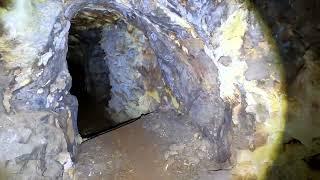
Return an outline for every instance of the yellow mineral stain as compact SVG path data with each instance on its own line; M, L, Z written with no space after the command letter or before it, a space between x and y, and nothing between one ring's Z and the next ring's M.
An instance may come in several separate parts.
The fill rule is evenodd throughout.
M219 43L224 47L221 47L225 50L225 54L230 55L228 56L238 57L240 53L239 51L243 43L243 39L242 39L247 29L247 23L246 21L247 11L243 10L244 9L239 9L239 10L235 12L230 16L226 22L221 28L222 36L221 41L223 42Z
M242 177L239 179L243 179L249 175L255 179L262 180L268 178L267 175L268 170L275 162L278 159L281 148L287 119L288 105L287 97L283 90L285 83L285 79L283 66L278 49L268 27L263 20L257 10L253 9L249 1L246 1L247 9L252 11L257 19L265 37L266 41L262 43L258 46L268 52L271 52L273 57L273 61L275 65L273 71L280 73L279 85L266 89L259 88L255 82L249 82L245 83L245 89L250 92L260 95L258 99L262 100L268 111L270 116L268 119L265 119L263 124L255 130L269 135L265 144L252 151L246 150L242 150L238 152L238 158L239 162L234 171L234 175ZM238 53L234 50L241 48L243 34L245 31L246 23L244 21L245 13L240 10L235 13L233 18L230 22L229 26L225 26L231 29L225 29L223 35L225 40L226 46L230 46L231 48L230 52ZM254 56L259 55L253 51L250 53ZM252 100L258 102L255 96ZM256 105L256 113L259 113ZM275 79L274 77L270 77L271 79Z
M170 90L167 86L165 89L165 90L169 96L171 100L171 102L173 106L176 110L179 110L180 104L177 100L175 96L173 94L171 90L171 88Z
M172 105L173 105L175 109L179 109L180 105L175 97L171 96Z
M160 96L158 92L159 91L154 90L152 91L148 91L147 90L146 95L151 97L159 103L160 103Z

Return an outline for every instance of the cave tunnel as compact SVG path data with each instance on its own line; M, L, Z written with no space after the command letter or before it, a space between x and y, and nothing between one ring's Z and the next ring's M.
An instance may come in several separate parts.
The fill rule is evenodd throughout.
M72 86L70 90L71 94L77 97L79 106L78 113L78 127L80 134L84 137L86 137L107 129L114 125L106 110L108 107L108 101L110 98L110 93L111 87L109 81L109 74L104 51L100 46L101 35L102 31L102 25L92 23L91 26L87 26L82 22L86 22L81 13L73 19L69 37L69 47L67 57L69 71L72 77Z
M77 13L77 14L71 21L71 27L69 35L67 59L68 67L72 80L72 86L69 92L76 97L79 103L77 122L79 132L83 138L93 137L134 121L142 115L150 112L158 106L159 102L155 101L151 96L145 97L144 95L156 88L161 88L162 84L160 72L155 55L147 39L141 31L124 21L116 14L112 12L101 12L89 9L85 9Z
M77 97L79 105L77 121L79 132L83 138L92 138L132 122L141 117L141 115L152 112L159 107L159 104L163 105L167 103L163 101L157 103L153 100L151 104L142 102L149 105L148 109L140 110L132 114L128 113L139 104L139 99L147 92L153 92L146 89L156 87L156 92L161 92L164 86L161 82L161 74L158 66L156 62L156 56L143 33L125 21L118 15L112 12L104 13L88 9L78 12L71 22L71 28L69 34L69 47L67 57L69 71L72 77L72 85L70 93ZM144 140L143 144L151 149L149 140L129 133L136 133L144 130L138 129L136 125L132 125L124 129L115 132L116 135L109 135L117 140L121 139L123 142L127 135L132 137L131 141L139 141ZM288 83L292 75L291 72L295 72L297 68L291 67L285 70ZM136 146L127 142L122 148L133 151ZM169 113L169 117L178 121L187 119L189 118L176 116ZM178 130L181 125L174 126L172 121L173 132ZM149 128L154 129L154 125L149 122ZM150 166L157 170L157 165L150 164ZM142 156L138 154L128 153L132 156ZM152 159L146 152L146 159ZM106 141L110 141L110 137L106 137ZM291 62L286 67L293 66ZM188 137L188 132L182 135ZM140 172L144 176L148 176L147 174ZM166 97L163 92L160 96ZM272 177L272 172L267 175ZM285 52L282 49L282 57ZM182 131L190 131L182 128ZM178 134L172 133L172 137ZM152 115L147 118L153 119ZM147 163L144 160L141 164ZM284 60L289 59L285 56ZM192 158L197 156L190 155ZM171 98L169 101L174 102ZM221 154L229 154L225 152ZM183 138L177 141L182 141ZM83 149L86 149L85 144ZM222 175L226 177L229 175Z
M75 0L62 1L56 0L13 0L0 2L0 179L36 179L90 179L155 180L198 179L202 180L223 179L298 179L319 179L320 175L320 33L320 1L286 0L219 0L201 1L193 0L171 1Z

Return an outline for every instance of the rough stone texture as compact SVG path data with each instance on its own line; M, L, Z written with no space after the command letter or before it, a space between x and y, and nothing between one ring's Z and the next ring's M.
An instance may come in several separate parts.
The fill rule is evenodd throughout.
M22 137L23 133L27 135L32 131L24 152L12 143L8 143L7 136L11 136L9 130L3 129L0 136L1 144L8 144L0 157L5 158L4 152L14 151L8 159L0 159L4 162L13 162L17 164L5 163L7 169L13 168L19 173L31 177L37 174L45 177L44 169L53 170L46 173L51 177L60 177L67 174L70 166L61 167L71 161L57 161L56 157L72 157L77 142L76 121L76 102L68 92L70 88L70 77L66 66L67 38L71 18L84 7L104 13L111 11L116 13L129 24L141 30L147 39L155 55L165 87L164 91L169 95L174 109L189 118L192 126L200 129L204 137L212 143L213 161L223 167L230 158L234 158L233 176L240 178L261 178L265 176L268 168L273 162L280 146L285 127L288 105L284 88L284 69L274 43L259 16L247 1L225 0L182 1L174 0L163 1L97 0L70 0L66 1L54 0L41 1L13 0L11 6L1 8L0 12L3 31L0 38L1 68L0 85L2 103L0 110L2 115L9 118L12 123L11 129L16 129L26 124L30 124L30 130L16 131L17 137ZM37 127L42 129L49 125L40 122L36 127L21 118L26 112L45 111L49 117L57 117L59 124L54 131L37 131ZM138 114L130 112L133 105L125 105L125 114L130 118L147 111L139 106ZM147 99L157 99L155 94L161 94L161 90L151 88ZM31 137L44 137L43 141L47 143L46 148L33 141ZM126 75L125 84L135 85L141 81L130 82L136 79ZM219 62L222 57L229 57L228 66ZM107 41L104 47L112 46L122 43ZM118 49L118 47L108 55L113 58ZM21 161L25 168L19 168L17 161ZM55 137L64 137L58 141L65 143L56 143ZM135 38L127 36L126 43L131 41ZM33 119L41 119L41 115L35 114ZM310 138L317 139L317 134L307 138L310 143ZM5 126L6 121L3 117L0 122ZM119 101L114 97L111 104ZM58 150L52 152L48 146ZM151 65L141 66L150 68L155 66ZM114 31L111 26L109 34ZM121 75L114 79L122 79ZM117 65L110 61L113 67ZM16 138L24 142L23 138Z
M113 120L117 122L123 122L153 111L158 107L161 102L161 98L164 94L164 86L161 75L159 66L158 66L155 55L149 44L147 39L141 31L121 21L113 25L106 26L103 30L101 45L106 54L105 61L110 71L109 78L111 87L111 98L108 104L108 110Z
M62 120L66 119L71 123L70 114L62 114L64 113L55 114L44 111L40 111L36 112L21 112L14 115L7 115L3 114L0 116L1 120L1 129L0 133L1 149L1 163L2 173L0 177L6 179L21 179L26 178L30 179L53 178L62 178L62 176L68 177L68 169L73 166L72 158L70 154L74 154L76 149L72 144L74 140L71 133L74 131L72 124L66 124ZM71 135L68 137L64 135Z
M286 80L286 87L283 88L286 94L287 102L287 113L283 136L280 147L274 158L273 164L268 171L268 179L318 179L319 175L319 168L314 164L319 164L319 126L318 106L319 102L318 98L319 86L319 75L320 39L318 27L320 14L318 10L320 6L319 1L312 0L307 2L299 1L265 1L261 0L257 2L257 7L263 7L264 11L260 10L272 29L272 32L278 45L284 66L284 76ZM261 139L261 134L255 139ZM271 84L267 80L264 84ZM285 8L289 10L284 12Z
M63 10L63 3L58 1L49 1L40 3L35 1L13 1L9 7L1 8L1 27L3 27L0 40L1 62L1 87L3 87L1 95L2 103L0 123L1 129L1 163L4 168L2 172L8 179L32 179L51 178L62 179L63 176L67 177L73 165L72 159L76 152L76 146L80 141L77 132L77 128L75 123L77 111L77 99L67 94L70 87L70 77L67 68L65 59L66 53L66 37L70 23L64 20L62 16ZM30 137L22 137L23 133Z

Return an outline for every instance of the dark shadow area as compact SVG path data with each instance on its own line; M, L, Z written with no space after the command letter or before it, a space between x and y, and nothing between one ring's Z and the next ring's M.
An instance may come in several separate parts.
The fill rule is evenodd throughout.
M109 83L108 68L104 60L105 56L103 49L101 49L99 41L101 40L101 34L102 28L96 27L87 27L79 25L79 20L76 19L71 26L69 37L69 47L67 57L69 71L72 77L72 81L71 94L77 97L79 105L78 112L78 128L82 137L87 137L110 128L114 125L107 112L108 102L110 99L110 93L111 87Z
M94 10L88 8L84 8L76 14L71 21L71 28L69 32L67 61L70 74L72 78L72 85L70 93L78 98L79 105L78 110L77 125L81 136L87 140L97 136L111 131L137 120L140 116L150 113L145 108L145 104L156 103L150 98L140 103L141 96L146 92L145 83L141 77L139 67L144 67L148 68L156 64L152 49L150 48L147 40L142 32L126 23L114 12ZM146 52L151 52L150 56L145 55ZM161 81L156 79L155 84ZM152 73L154 73L155 69L151 69ZM150 76L153 78L158 76Z
M7 8L11 3L11 1L9 0L1 0L0 3L0 7L3 8Z
M320 138L319 134L320 128L320 103L319 99L320 91L320 55L320 0L251 0L250 4L253 10L257 10L270 29L279 49L285 73L285 85L284 89L288 100L288 110L286 116L286 125L282 141L272 165L268 170L266 179L290 180L295 179L299 180L310 179L320 179L319 173L320 167Z

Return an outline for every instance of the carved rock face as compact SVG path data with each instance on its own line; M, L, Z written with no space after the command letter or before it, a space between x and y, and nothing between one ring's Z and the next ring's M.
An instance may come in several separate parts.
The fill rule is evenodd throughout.
M0 3L1 28L0 45L0 127L0 138L1 146L0 157L7 175L36 178L44 176L62 178L71 178L73 158L76 153L76 149L81 140L77 128L77 118L78 104L76 98L69 93L71 86L71 78L67 67L68 35L71 25L77 33L70 32L69 41L77 41L76 34L92 29L99 29L100 36L92 47L94 51L98 47L104 54L101 61L90 61L91 65L86 70L90 77L102 77L87 80L94 84L94 94L109 95L106 99L101 98L107 107L106 111L117 124L156 110L174 110L190 120L190 125L199 129L212 145L212 162L223 169L232 165L235 176L244 177L262 177L273 160L280 143L285 127L287 104L284 89L283 67L275 46L258 15L251 10L247 2L229 1L180 1L176 0L164 1L96 0L92 1L80 0L72 0L64 1L56 0L38 1L16 0L9 3ZM106 93L104 87L112 89ZM307 138L314 139L317 135Z

